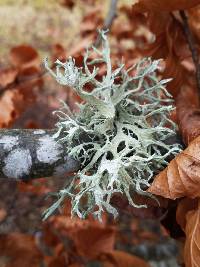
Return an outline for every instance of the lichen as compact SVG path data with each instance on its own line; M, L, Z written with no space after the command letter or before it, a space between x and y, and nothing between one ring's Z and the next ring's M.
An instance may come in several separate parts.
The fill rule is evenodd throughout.
M46 211L45 218L49 216L60 204L65 197L70 197L72 204L72 213L84 219L90 212L101 221L102 212L106 211L115 217L119 214L117 210L112 204L111 199L114 194L121 194L128 199L130 205L140 208L147 205L135 205L134 200L134 193L154 197L146 191L154 175L167 165L169 156L173 156L180 152L180 146L176 144L167 144L166 140L171 136L175 135L176 127L175 123L170 120L169 115L173 108L171 96L166 90L165 85L169 80L158 80L156 72L159 68L159 60L153 61L149 58L145 58L127 70L122 63L114 71L111 64L109 44L105 32L101 31L102 45L102 50L91 47L85 54L82 68L76 67L75 60L71 58L65 63L56 60L57 69L55 74L49 67L45 60L45 66L60 84L72 87L83 100L79 107L79 113L73 113L64 102L61 109L55 112L60 120L57 124L58 130L54 138L60 142L66 144L66 154L73 157L81 162L81 167L78 173L72 177L67 186L57 193L58 201ZM106 65L106 72L100 79L98 75L99 70L96 66L100 63ZM89 58L96 53L96 59L89 60ZM90 91L86 90L88 85L92 88Z
M52 164L58 160L60 155L62 151L61 149L61 145L56 142L50 135L46 135L39 138L39 142L37 152L36 150L37 158L40 162Z
M8 156L5 158L4 162L3 173L8 177L10 177L15 178L15 177L19 178L23 178L23 176L29 174L32 164L32 160L30 152L28 149L19 149L17 148L9 152Z

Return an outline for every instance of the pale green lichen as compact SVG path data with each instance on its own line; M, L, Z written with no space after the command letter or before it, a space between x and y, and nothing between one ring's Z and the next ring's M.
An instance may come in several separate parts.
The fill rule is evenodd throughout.
M72 87L83 99L83 103L79 105L80 111L74 115L64 103L62 109L56 112L59 118L57 125L58 131L55 137L58 141L66 144L66 153L81 162L81 169L70 181L68 185L57 194L59 199L46 213L46 218L57 208L65 197L70 197L72 202L72 213L84 219L90 212L101 220L102 212L107 211L116 217L119 213L111 203L112 196L116 193L123 194L128 200L130 205L140 208L146 206L134 204L134 192L143 195L152 196L145 191L153 176L167 165L167 158L180 152L180 148L177 144L167 145L166 140L175 133L176 126L169 118L169 113L173 109L171 97L165 88L165 84L170 80L158 80L156 72L159 68L159 60L153 61L149 58L144 59L127 71L122 63L116 70L112 69L109 44L105 32L101 32L102 40L102 51L93 47L87 50L82 68L76 67L75 60L71 58L65 63L56 60L57 69L55 74L48 66L47 60L45 66L60 84ZM101 79L97 78L98 68L94 67L99 63L106 65L106 73ZM95 52L97 56L96 60L89 60L90 55ZM88 84L93 87L91 91L86 91L85 88Z

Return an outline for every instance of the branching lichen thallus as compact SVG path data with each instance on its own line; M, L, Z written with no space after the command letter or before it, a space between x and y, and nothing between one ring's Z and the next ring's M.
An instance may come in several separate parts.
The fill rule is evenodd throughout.
M49 216L61 203L65 197L71 198L72 212L82 218L91 213L101 221L103 211L110 213L116 218L118 211L111 203L111 199L114 194L121 194L128 199L130 205L140 208L147 205L135 205L134 200L134 193L154 197L145 191L154 175L167 165L169 156L174 156L181 150L178 144L169 144L165 142L169 137L175 135L176 125L169 117L170 113L173 109L171 95L166 91L165 84L170 80L159 80L156 72L159 68L159 60L153 61L149 58L145 58L127 70L123 64L113 70L110 55L110 49L106 34L102 31L102 50L92 47L88 49L84 57L83 68L78 68L75 64L75 60L70 57L64 64L57 59L55 73L49 68L47 60L45 66L53 77L62 85L73 88L83 101L79 106L79 112L71 112L65 102L60 110L55 112L58 116L57 131L55 139L66 144L66 153L81 162L81 170L70 179L67 177L68 185L57 193L58 201L46 211L45 218ZM99 79L97 64L104 64L106 68L105 74ZM89 91L85 89L88 84L93 88Z

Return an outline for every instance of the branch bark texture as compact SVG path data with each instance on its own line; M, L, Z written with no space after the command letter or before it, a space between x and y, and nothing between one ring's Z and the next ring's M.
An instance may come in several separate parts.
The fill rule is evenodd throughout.
M53 137L54 130L40 130L4 129L0 129L0 178L15 178L15 179L27 181L31 179L44 177L55 176L59 176L65 173L73 172L79 170L79 163L72 158L66 155L66 148L61 144L55 141Z

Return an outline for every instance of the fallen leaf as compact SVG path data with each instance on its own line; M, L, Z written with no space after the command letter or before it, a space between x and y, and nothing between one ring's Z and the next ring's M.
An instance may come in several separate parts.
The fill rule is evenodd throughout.
M16 117L17 116L17 112L14 106L14 100L17 101L20 97L20 95L16 89L13 90L5 91L0 100L0 128L7 128L13 121Z
M200 135L200 111L198 99L198 93L192 88L188 86L184 86L176 99L176 105L177 121L182 138L185 144L187 145L196 138Z
M140 52L145 56L149 56L155 59L163 58L165 61L165 66L164 71L160 72L163 79L170 78L174 78L167 85L168 90L175 98L179 92L182 85L187 81L188 75L188 71L181 62L189 61L188 60L191 56L181 25L169 12L151 10L147 10L146 24L151 32L155 34L154 42L148 43ZM133 11L133 15L135 14Z
M163 73L162 74L163 79L167 79L173 77L173 78L167 85L167 89L170 94L175 98L179 95L180 89L182 85L183 85L185 81L185 76L186 78L188 74L185 69L180 63L180 58L179 58L174 54L169 54L166 59L165 62L165 68Z
M135 194L133 200L135 204L140 205L147 205L147 208L137 208L130 206L129 202L122 196L118 194L116 194L112 197L111 201L112 205L114 205L117 209L132 215L139 218L144 219L151 219L161 217L164 209L166 210L168 206L168 202L167 198L157 197L157 201L147 196L143 196L138 194Z
M103 267L137 267L150 267L150 266L147 262L142 259L138 257L127 253L122 251L121 251L116 250L109 253L104 253L106 254L101 255L100 259L101 259L103 263Z
M196 6L195 7L190 9L189 11L188 9L188 18L190 27L192 31L195 36L196 37L197 37L198 44L199 44L200 38L200 26L199 28L200 20L200 5Z
M133 5L133 9L136 11L142 12L149 11L170 11L187 9L191 8L199 4L200 4L200 0L161 0L140 0Z
M80 255L89 259L94 259L100 254L105 252L112 251L114 247L115 237L115 228L111 226L107 226L103 223L98 222L93 219L82 220L78 218L73 218L73 221L71 218L64 215L56 216L50 218L47 224L50 224L52 229L54 229L64 236L66 236L73 241L74 244L79 255Z
M155 177L153 182L147 191L157 195L162 196L166 198L174 199L186 196L192 198L200 197L200 135L183 151L179 154L170 162L168 166Z
M67 266L69 265L68 252L62 243L59 242L55 247L53 251L53 253L51 253L51 256L45 256L44 258L45 266L48 267L56 267Z
M198 207L198 199L195 199L183 198L178 204L176 212L176 220L179 225L180 225L182 230L185 231L186 221L186 214L190 211Z
M80 255L87 258L88 259L96 259L100 254L110 252L114 249L115 235L115 231L113 227L108 226L105 228L100 227L91 225L91 226L85 229L81 229L77 231L77 233L74 237L74 242Z
M0 256L5 256L9 258L8 264L4 267L39 267L42 256L35 243L34 238L35 237L26 234L16 233L12 233L10 234L4 235L0 235Z
M5 87L14 82L17 76L18 72L19 71L15 68L8 68L6 69L1 69L0 72L0 85L1 87Z
M186 267L199 267L200 261L200 199L197 208L193 210L188 212L186 216L186 225L185 229L186 239L184 250L184 262Z
M39 60L39 56L36 50L32 47L28 45L18 45L20 46L13 47L10 51L10 58L11 64L15 66L16 67L23 68L30 67L35 66L33 67L38 67L40 63Z

